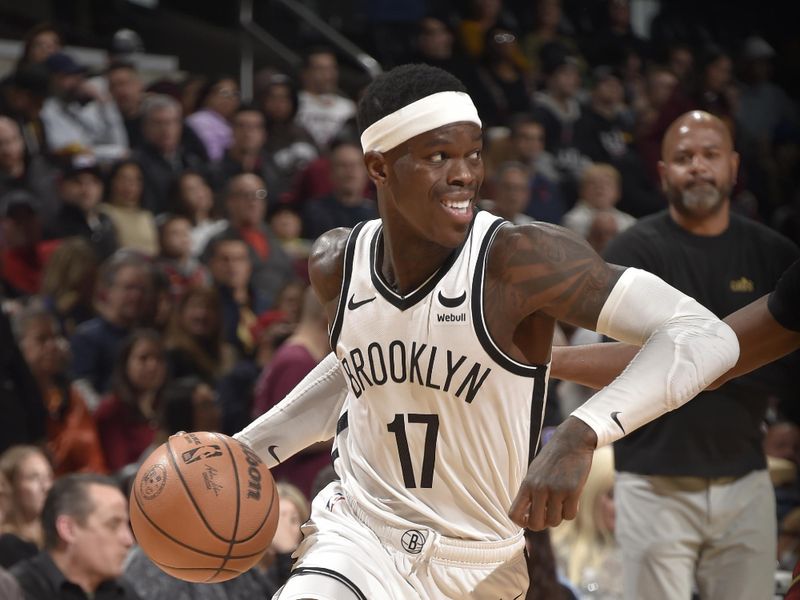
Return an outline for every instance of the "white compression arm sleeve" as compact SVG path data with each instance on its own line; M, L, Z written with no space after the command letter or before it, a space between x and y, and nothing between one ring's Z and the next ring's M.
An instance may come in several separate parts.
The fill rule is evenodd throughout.
M732 329L692 298L675 289L659 278L643 270L629 268L622 275L607 299L598 320L597 331L622 342L643 346L623 372L609 385L593 396L572 413L591 427L598 435L598 447L614 441L671 410L678 408L735 365L739 352L738 340Z
M302 450L315 443L329 440L335 435L337 421L347 394L347 387L336 356L332 353L324 358L284 399L233 437L251 447L270 469Z

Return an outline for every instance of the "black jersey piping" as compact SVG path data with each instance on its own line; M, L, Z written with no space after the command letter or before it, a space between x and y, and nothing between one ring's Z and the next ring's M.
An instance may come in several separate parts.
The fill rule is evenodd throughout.
M471 236L475 220L475 215L469 225L466 236L460 245L452 251L440 268L416 289L405 295L398 294L386 283L377 263L377 248L382 232L382 226L374 233L370 246L370 265L371 277L373 285L381 296L397 308L403 311L413 306L430 293L448 272L460 255Z
M500 227L508 223L504 220L500 219L491 224L484 237L477 258L473 280L472 295L472 306L473 328L483 348L496 363L513 374L525 377L536 377L546 373L547 366L540 364L528 364L519 362L508 356L495 344L490 335L484 319L483 304L485 272L489 249Z
M546 371L539 373L534 383L531 402L530 419L530 434L528 460L528 466L532 461L538 452L542 431L547 398L546 399L547 380Z
M346 587L360 600L367 600L366 596L355 583L350 580L349 578L338 572L324 567L300 567L293 570L292 577L296 577L311 574L316 574L326 576L336 580L343 584Z
M351 231L347 238L343 269L343 279L334 320L331 326L329 339L331 348L335 350L341 330L346 306L347 295L352 275L352 270L354 259L356 242L359 234L365 223L360 221Z

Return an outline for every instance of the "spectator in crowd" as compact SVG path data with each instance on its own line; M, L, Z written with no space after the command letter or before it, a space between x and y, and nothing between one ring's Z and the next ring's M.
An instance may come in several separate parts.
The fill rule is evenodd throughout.
M775 562L775 502L761 443L761 423L769 394L797 397L791 375L782 372L780 362L764 370L727 383L716 390L701 392L695 400L645 426L615 444L617 525L616 536L622 549L626 597L670 598L689 597L695 580L703 598L765 597L772 593ZM718 315L726 315L773 290L781 274L800 254L796 246L778 234L730 211L730 194L739 162L727 127L717 118L705 112L693 111L678 118L669 129L663 143L663 160L659 166L670 210L641 220L611 242L603 255L611 263L647 269L694 297ZM654 527L649 516L657 513L674 524L674 528Z
M527 167L521 163L515 162L507 162L502 164L495 170L493 187L493 199L480 201L482 207L516 225L530 223L535 220L523 212L529 207L531 191L529 172Z
M493 25L486 33L483 55L476 73L473 85L468 88L475 102L485 127L504 126L512 115L530 110L531 103L528 76L525 66L520 59L521 53L515 34L507 28Z
M304 292L303 305L300 321L291 336L278 347L269 364L262 372L256 385L253 412L254 418L268 411L287 395L329 352L327 325L327 318L312 289L308 287ZM299 488L302 493L309 497L314 479L321 469L331 463L330 454L331 442L327 442L313 445L271 469L276 481L287 481Z
M265 114L267 134L265 151L271 157L278 170L281 182L280 189L288 189L289 184L300 169L317 157L318 151L314 141L304 127L295 121L299 100L297 90L289 77L279 73L270 73L264 77L264 83L257 95L256 106Z
M3 343L0 347L0 404L3 408L3 415L0 421L0 453L13 445L39 443L45 438L46 412L35 380L28 367L17 344ZM0 340L13 340L13 333L9 319L4 311L0 309Z
M165 387L162 395L158 413L159 428L153 444L153 450L167 441L169 437L180 432L219 432L221 415L215 392L211 386L198 377L189 376L171 380ZM144 456L150 456L148 451Z
M99 168L95 160L91 155L81 154L68 159L59 186L59 192L63 204L55 221L50 225L48 237L52 239L75 236L80 236L90 242L99 260L106 260L119 246L115 228L110 218L100 211L99 205L103 195L103 185Z
M535 4L535 13L533 29L523 38L523 51L531 66L534 76L540 81L547 78L547 60L542 55L542 51L548 44L557 43L567 51L571 56L578 57L578 48L569 31L570 28L563 16L561 0L541 0ZM581 65L581 61L576 58L576 64Z
M587 167L584 171L581 178L579 199L575 206L564 215L563 225L586 239L590 238L590 232L598 214L603 213L610 215L614 233L620 233L635 223L635 218L615 208L620 198L621 186L621 180L619 172L612 165L601 163L596 163Z
M191 376L197 377L209 384L215 385L219 377L231 368L234 356L233 349L223 341L223 324L220 300L217 291L210 287L196 286L189 288L175 307L165 340L170 377L181 378Z
M622 600L622 570L621 555L614 536L615 516L613 491L614 481L613 448L606 446L595 451L590 472L582 494L578 512L574 520L563 523L552 532L553 546L560 566L571 583L589 598L604 600Z
M228 217L228 226L217 236L226 236L233 235L245 241L248 250L253 286L263 298L264 308L270 308L274 303L277 292L293 277L291 261L282 248L279 241L265 222L268 192L262 179L255 174L243 174L232 177L225 191L225 201Z
M302 492L292 484L284 482L277 482L277 489L279 500L279 518L276 533L269 548L262 558L259 567L267 578L278 586L283 586L291 573L292 555L304 537L299 527L308 520L310 513L310 507L308 501Z
M256 349L256 343L252 328L256 324L257 316L269 307L259 287L251 284L252 264L249 246L244 240L233 232L224 232L211 240L207 249L208 265L216 288L221 300L223 320L223 339L236 349L239 357L252 358Z
M544 126L529 114L524 113L513 116L509 122L510 135L509 140L509 153L506 160L518 161L528 166L532 173L532 184L534 196L543 194L547 196L557 195L557 184L560 177L554 156L547 151L545 147L546 136Z
M0 197L0 230L2 237L0 244L0 283L6 296L11 297L21 297L37 294L40 290L44 267L48 260L59 244L59 240L42 240L43 228L41 219L36 210L34 197L27 190L14 190Z
M142 170L138 163L130 159L114 163L108 175L106 186L105 203L100 206L102 212L108 216L114 225L120 246L138 251L147 256L155 256L158 252L158 234L153 214L142 207L143 193L143 179Z
M124 126L111 98L86 81L86 69L63 51L49 55L44 64L50 73L50 84L52 95L45 100L41 115L46 131L46 137L50 151L56 153L92 152L101 161L106 162L118 159L127 154L128 142Z
M166 356L160 335L152 330L142 329L133 332L121 346L115 364L110 394L103 399L95 415L108 467L113 472L138 461L145 449L153 443L156 427L156 417L160 394L166 380Z
M121 116L127 136L129 147L133 149L140 148L144 142L142 130L142 106L144 99L144 85L136 68L132 63L118 60L110 63L106 71L106 75L109 93L115 104Z
M45 127L41 117L41 112L45 101L49 94L49 75L47 69L42 65L35 64L21 67L0 84L0 105L3 113L17 123L22 134L26 151L28 156L47 155L48 149Z
M364 190L368 180L368 176L363 160L363 155L360 145L352 141L341 140L330 148L330 156L332 189L330 195L312 200L307 203L304 210L303 222L305 227L304 236L309 239L313 239L335 227L352 227L361 221L377 218L377 208L373 200L364 196Z
M78 471L105 472L105 463L94 419L90 413L78 387L71 385L66 375L69 348L61 335L55 318L43 308L34 304L19 311L14 315L13 325L15 337L30 369L36 379L47 410L47 450L52 461L56 476Z
M100 396L106 392L118 349L134 327L143 322L147 309L147 302L150 297L152 284L150 268L143 258L137 255L120 253L112 257L102 265L98 280L98 316L79 325L70 340L72 355L71 375L81 387L91 411L96 409Z
M263 113L248 105L240 106L232 118L232 137L231 144L225 151L215 168L216 187L221 190L234 176L244 173L251 173L257 175L263 179L270 194L277 199L285 192L288 182L281 178L279 170L272 157L265 149L265 142L268 136Z
M466 84L468 88L473 87L476 63L466 58L459 45L455 44L455 33L451 27L445 20L433 15L428 15L419 20L415 40L415 53L411 62L427 64L441 68L456 75Z
M173 302L178 302L190 287L210 285L211 280L207 268L192 255L191 224L188 218L182 215L170 213L166 213L159 218L159 237L160 251L156 264L158 268L168 278L170 294Z
M580 117L575 125L575 146L581 154L595 162L616 163L629 151L628 143L632 138L630 120L624 100L624 88L619 74L608 67L600 66L592 70L592 83L589 102L583 109Z
M667 56L664 62L665 66L677 79L678 83L682 89L687 90L690 84L690 80L695 68L695 52L690 44L679 40L669 44L667 51Z
M10 484L11 498L9 510L0 526L0 566L8 568L20 561L35 555L43 544L43 536L41 516L46 496L53 482L53 473L49 462L43 451L38 446L22 446L11 447L0 456L0 472Z
M55 216L58 210L57 173L43 156L36 154L26 154L25 146L18 123L8 117L0 117L0 197L15 189L22 189L31 193L37 213L44 223L49 223Z
M176 214L180 214L188 218L192 224L191 235L191 251L193 256L198 256L202 253L208 242L212 237L226 228L228 224L226 220L217 218L214 203L213 191L202 173L189 169L180 174L174 183L171 195Z
M92 598L96 600L140 600L139 596L122 577L124 561L134 541L128 523L128 509L126 499L112 479L98 474L72 474L59 479L48 494L42 516L44 535L44 550L34 557L16 565L12 570L24 592L27 600L52 600L56 598Z
M11 506L11 494L12 496L11 486L4 474L0 473L0 524L3 524L8 514Z
M557 43L551 43L542 48L542 72L545 78L545 86L543 90L534 94L534 103L533 116L543 124L545 132L545 148L555 157L561 177L561 188L569 205L574 199L574 191L572 187L575 178L587 162L575 146L575 126L581 115L581 108L578 96L581 80L578 60Z
M208 80L198 93L195 111L186 118L186 123L200 139L204 146L206 154L211 161L219 161L224 155L226 149L231 145L232 139L231 120L239 107L240 103L240 94L237 81L232 77L224 75Z
M459 21L458 38L461 47L468 58L477 63L481 62L487 51L487 36L492 29L499 28L513 32L517 31L517 24L512 14L504 9L502 0L470 0L466 3L467 9L465 16ZM524 56L517 52L516 60L524 69L528 68Z
M169 209L169 191L174 180L186 169L193 169L200 172L205 172L202 159L188 151L181 142L182 120L182 112L180 104L171 97L161 94L156 94L146 98L142 105L142 129L143 145L133 153L133 157L141 166L144 178L144 202L143 206L155 214L159 214Z
M338 90L338 61L332 50L320 47L313 47L306 51L303 62L302 77L303 86L300 92L296 121L308 131L317 146L321 149L326 149L330 141L339 134L347 121L354 118L356 106L352 100L341 95Z
M62 39L60 31L51 23L44 22L36 25L29 30L25 35L23 42L23 51L17 64L17 68L33 64L43 64L49 56L62 50Z
M291 259L295 275L302 280L308 282L308 267L307 263L311 248L312 240L303 237L303 221L301 215L293 205L283 204L272 209L268 217L269 226L279 241L284 251Z
M588 41L584 54L592 65L619 65L627 53L632 51L641 56L646 57L648 53L645 41L634 33L631 22L631 9L629 0L607 0L605 10L594 34Z
M57 320L61 334L69 338L74 332L77 326L95 316L93 297L98 268L98 260L90 245L84 238L72 237L61 240L58 246L50 256L43 273L40 294L40 299L44 305Z

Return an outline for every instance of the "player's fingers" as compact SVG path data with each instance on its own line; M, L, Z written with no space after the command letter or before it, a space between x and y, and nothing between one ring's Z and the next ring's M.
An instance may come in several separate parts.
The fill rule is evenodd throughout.
M547 501L546 514L546 523L548 527L556 527L563 521L563 497L559 495L551 494Z
M566 499L563 504L563 518L567 520L572 520L576 517L579 505L579 495L575 494L570 494Z
M527 490L523 488L519 490L509 510L509 516L513 522L521 527L526 527L527 525L530 503L530 499Z
M528 518L528 528L532 530L537 531L544 529L546 525L547 493L539 491L532 494L531 499L531 505Z

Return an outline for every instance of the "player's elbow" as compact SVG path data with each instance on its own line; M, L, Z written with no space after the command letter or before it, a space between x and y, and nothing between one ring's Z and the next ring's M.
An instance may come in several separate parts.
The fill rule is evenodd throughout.
M719 339L718 345L721 356L721 361L725 363L723 373L733 368L739 359L740 349L738 338L732 328L726 323L719 321L718 328L716 334Z

